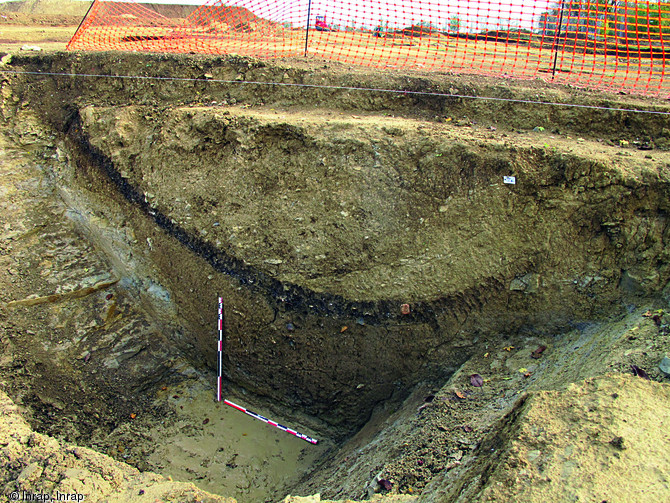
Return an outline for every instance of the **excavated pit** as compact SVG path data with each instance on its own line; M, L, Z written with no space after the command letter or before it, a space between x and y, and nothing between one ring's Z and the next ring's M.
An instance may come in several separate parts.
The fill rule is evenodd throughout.
M318 435L338 443L358 432L376 410L386 410L408 398L416 385L436 386L447 381L476 351L514 335L551 336L629 312L640 300L658 295L669 281L667 219L670 172L668 118L621 111L471 100L434 95L352 91L351 86L569 102L587 105L666 110L665 104L633 99L618 101L539 84L516 89L506 82L435 76L368 75L359 71L294 62L286 68L248 59L117 55L57 54L14 58L1 86L6 135L49 159L54 183L79 228L108 257L123 287L159 321L167 338L198 369L216 369L216 299L222 296L225 308L224 374L228 382L278 404ZM135 75L142 79L28 75L19 73L65 71L70 74ZM300 88L271 82L331 86ZM170 76L183 80L153 80Z
M664 246L666 199L662 180L657 180L642 159L629 159L625 171L596 154L586 157L548 147L529 145L506 146L503 138L463 138L438 125L425 126L407 119L346 119L244 110L222 110L217 107L190 107L167 110L155 118L146 107L101 108L88 105L73 122L66 137L79 176L84 176L94 193L117 199L135 238L144 247L156 275L147 291L176 310L176 316L186 323L195 352L212 366L215 358L211 318L203 308L221 294L226 308L225 376L251 390L299 408L335 426L359 427L375 405L427 378L444 380L470 356L466 348L474 338L529 327L538 332L560 331L581 320L603 318L626 292L660 290L667 278ZM503 184L504 175L517 178L516 185ZM412 312L401 313L405 302Z

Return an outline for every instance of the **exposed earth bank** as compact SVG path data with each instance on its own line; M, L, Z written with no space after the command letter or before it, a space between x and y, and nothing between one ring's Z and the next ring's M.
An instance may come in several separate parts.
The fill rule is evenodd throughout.
M36 316L29 301L55 293L32 279L23 290L11 287L13 270L47 266L12 254L46 238L37 222L18 231L5 227L6 259L3 315L5 354L4 390L25 409L37 429L59 436L59 415L76 418L76 394L108 390L95 407L109 407L110 422L100 430L94 418L82 421L97 445L145 470L162 470L155 456L157 438L137 433L168 427L162 420L180 412L180 393L210 379L216 356L216 297L225 298L225 377L325 442L296 479L264 498L277 501L287 493L337 498L418 498L428 501L544 501L548 498L655 501L669 493L667 439L668 376L659 367L670 347L667 322L670 164L668 116L597 109L477 101L429 94L457 89L464 94L668 111L665 103L628 98L603 97L536 83L528 86L447 76L375 74L313 61L272 64L252 59L59 53L5 58L1 108L7 142L39 165L50 200L64 209L91 249L82 254L109 272L54 292L89 303L81 312L98 312L89 326L72 325L73 310ZM35 489L58 486L69 474L48 475L47 462L64 445L53 443L42 461L16 436L2 447L6 493L28 478ZM54 351L68 351L78 363L54 362L51 377L58 385L45 389L34 368L16 382L11 369L28 368L32 359L47 360ZM209 489L234 462L213 455L183 470ZM146 342L120 336L114 322L144 318L151 329L130 324L123 328ZM32 186L14 180L5 191L9 207ZM420 94L351 91L351 87L407 89ZM29 323L59 329L47 344ZM209 416L190 435L208 436ZM74 427L67 434L85 445L88 439ZM630 485L631 493L611 482L616 475ZM71 74L121 75L125 78L75 77ZM134 369L120 384L118 367ZM120 484L92 499L126 490ZM69 73L47 78L22 72ZM124 466L126 479L141 476ZM120 443L145 450L119 450ZM146 423L133 422L141 409Z

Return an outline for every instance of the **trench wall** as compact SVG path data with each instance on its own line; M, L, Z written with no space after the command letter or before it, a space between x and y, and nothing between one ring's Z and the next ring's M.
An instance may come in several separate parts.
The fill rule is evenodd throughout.
M215 367L216 297L224 296L226 308L225 373L232 381L323 419L337 434L346 435L363 423L376 403L404 395L420 379L444 379L463 362L477 338L520 331L558 332L583 321L618 314L637 298L659 292L668 282L667 251L668 163L660 150L649 160L641 150L622 157L587 136L582 149L573 149L574 141L552 138L509 139L521 121L534 123L552 114L554 129L663 142L666 119L619 112L524 108L518 115L473 104L443 98L314 90L297 95L286 89L208 85L206 81L167 82L150 80L53 78L25 75L4 77L3 116L16 140L31 145L31 128L46 128L57 133L58 141L38 147L46 151L60 150L65 161L57 175L75 204L89 205L116 238L101 241L138 294L165 320L173 341L203 365ZM117 56L57 55L15 59L15 70L60 68L99 73L168 72L194 76L209 72L313 80L331 77L318 71L271 67L254 60ZM482 124L496 124L496 134L451 122L465 111ZM355 106L372 113L365 121L347 111ZM407 84L433 88L446 84L409 79ZM518 177L516 186L501 183L508 174ZM334 77L364 81L363 75ZM492 82L487 91L504 92Z

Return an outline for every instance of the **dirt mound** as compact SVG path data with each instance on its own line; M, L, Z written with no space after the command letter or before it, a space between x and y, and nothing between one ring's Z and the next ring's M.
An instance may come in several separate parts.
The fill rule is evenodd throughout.
M88 11L92 2L72 0L21 0L0 3L0 12L6 12L39 15L61 15L76 16L81 20ZM246 9L239 7L204 7L197 5L166 4L160 3L114 2L114 12L122 12L130 6L138 6L155 11L162 16L169 18L186 18L199 8L203 9L209 13L215 13L220 16L225 15L252 20L257 17Z
M481 445L478 457L461 487L452 488L452 494L460 494L451 501L523 501L528 503L554 501L619 501L636 502L667 501L670 490L667 475L670 471L670 435L667 430L670 414L667 405L670 400L670 386L631 376L616 375L592 379L570 386L563 392L547 391L537 392L521 399L514 410L501 421L496 429Z
M251 23L265 22L269 21L257 16L249 10L243 7L218 5L212 6L202 6L198 11L198 16L191 20L196 24L207 24L214 20L231 24L235 26Z
M201 490L192 484L171 481L159 475L147 472L141 473L136 469L90 449L62 443L51 437L34 432L23 419L18 408L5 393L0 391L0 460L0 492L12 501L22 499L21 495L27 493L33 494L66 495L78 494L85 496L86 501L92 502L101 501L124 503L153 500L184 503L190 502L211 503L235 503L235 499L216 496Z
M92 2L68 0L23 0L21 1L10 1L0 4L0 11L7 12L12 12L28 14L42 14L61 15L84 16L88 10Z

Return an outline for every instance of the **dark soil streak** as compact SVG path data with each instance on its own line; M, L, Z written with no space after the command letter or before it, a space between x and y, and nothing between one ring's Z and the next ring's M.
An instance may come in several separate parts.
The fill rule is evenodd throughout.
M153 208L146 200L143 193L121 176L110 159L91 143L83 131L81 119L77 113L67 132L68 146L79 154L83 160L103 172L128 202L138 208L168 234L194 253L208 262L213 269L234 279L242 286L254 292L264 295L277 311L326 316L343 319L362 318L366 324L376 325L391 322L399 324L429 323L437 332L438 326L435 316L436 312L462 313L464 308L469 311L483 306L486 302L485 298L504 289L503 282L493 277L480 286L456 295L430 302L420 302L413 305L410 315L402 315L398 309L401 299L391 299L367 302L350 302L341 296L315 292L297 285L276 280L260 270L246 265L240 260L226 253L188 232L180 226L173 223L169 217Z

